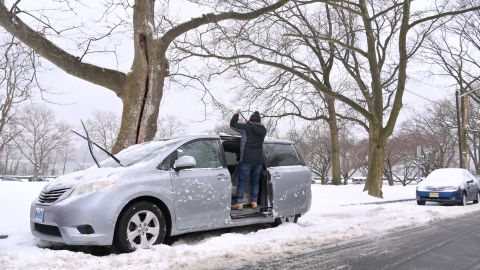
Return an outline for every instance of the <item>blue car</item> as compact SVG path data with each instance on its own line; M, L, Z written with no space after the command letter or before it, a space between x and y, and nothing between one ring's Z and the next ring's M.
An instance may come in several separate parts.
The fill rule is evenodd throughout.
M416 191L416 199L418 205L425 205L426 201L430 201L442 203L451 203L465 206L469 200L474 202L472 203L478 203L480 198L479 189L476 178L467 170L458 168L446 168L435 170L425 178L425 180L418 184Z

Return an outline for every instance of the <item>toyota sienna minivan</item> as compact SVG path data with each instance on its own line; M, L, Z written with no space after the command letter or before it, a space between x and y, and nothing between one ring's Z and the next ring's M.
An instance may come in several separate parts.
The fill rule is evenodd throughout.
M232 199L235 192L238 179L238 161L240 153L240 137L227 135L199 135L145 143L132 146L125 149L112 158L106 159L95 167L62 176L48 183L31 205L30 217L32 234L38 238L48 242L56 242L70 245L111 246L118 252L129 252L163 242L167 237L191 232L262 223L279 224L283 222L296 222L298 218L309 210L311 202L311 171L306 167L302 158L296 150L292 142L286 140L267 138L264 143L265 164L262 175L257 209L251 209L247 204L243 210L231 210ZM245 194L245 203L249 202L249 190Z

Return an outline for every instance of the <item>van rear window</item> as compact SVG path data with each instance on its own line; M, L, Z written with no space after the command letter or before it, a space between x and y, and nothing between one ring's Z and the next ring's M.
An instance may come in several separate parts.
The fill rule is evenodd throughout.
M264 149L266 157L266 163L267 167L286 166L290 166L301 165L300 160L292 144L264 144Z

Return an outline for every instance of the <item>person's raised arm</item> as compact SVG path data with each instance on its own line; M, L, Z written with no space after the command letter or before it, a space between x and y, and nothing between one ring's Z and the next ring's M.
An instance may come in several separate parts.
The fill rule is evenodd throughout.
M240 109L237 109L234 114L230 121L230 127L235 130L237 131L240 130L244 130L246 128L246 124L238 123L239 119L240 111Z

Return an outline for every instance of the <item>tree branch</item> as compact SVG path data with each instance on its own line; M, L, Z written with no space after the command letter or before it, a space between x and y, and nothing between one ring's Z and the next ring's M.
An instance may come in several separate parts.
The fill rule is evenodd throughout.
M421 19L417 20L413 22L408 25L408 30L409 30L417 25L428 21L433 20L444 17L450 16L454 16L460 14L466 13L472 11L480 10L480 4L479 6L475 6L471 8L454 11L441 13L439 14L434 15Z
M216 14L211 13L202 15L201 17L194 18L175 27L166 32L162 39L165 45L165 48L177 37L187 32L200 26L212 23L217 23L221 21L232 19L237 20L245 20L243 21L254 19L262 15L279 8L286 4L290 0L280 0L275 3L271 5L249 12L244 13L238 12L227 12Z
M115 92L118 96L122 96L122 90L127 76L121 72L105 68L82 62L79 57L73 56L50 41L43 35L31 28L18 17L9 11L4 4L0 2L0 25L6 30L48 60L64 71L72 75L109 89Z

